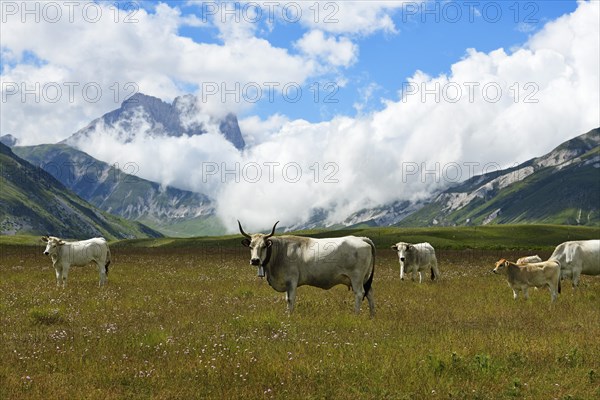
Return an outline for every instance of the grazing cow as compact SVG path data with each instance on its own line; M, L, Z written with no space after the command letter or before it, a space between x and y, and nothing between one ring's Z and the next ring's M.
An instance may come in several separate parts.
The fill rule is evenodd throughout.
M84 266L93 261L97 265L100 276L99 286L104 286L108 273L108 268L111 262L111 254L107 243L105 239L100 237L82 241L70 242L66 242L59 238L51 236L43 236L42 241L47 243L44 253L46 255L50 255L56 272L57 285L65 287L70 266Z
M419 283L422 283L422 273L428 269L431 269L431 279L432 281L440 278L440 273L438 267L434 248L428 243L411 244L402 242L398 242L398 243L390 247L398 253L400 265L400 276L401 280L404 280L404 273L412 273L412 280L414 281L418 272L419 276Z
M572 285L574 289L577 287L581 274L588 275L600 275L600 240L584 240L582 241L569 241L561 244L556 247L550 258L559 261L561 266L561 278L567 278L572 279Z
M327 289L340 284L345 285L353 290L355 297L355 312L359 313L362 300L367 297L371 316L374 316L375 310L372 285L375 259L375 247L370 238L349 236L339 238L319 239L287 235L274 237L276 222L270 234L246 234L238 220L240 233L246 238L241 241L243 245L250 248L251 255L250 264L258 268L258 276L267 278L269 285L278 292L286 292L287 308L289 313L293 312L297 286L307 285Z
M527 256L519 258L516 263L520 265L530 263L542 262L543 261L538 255L534 255L532 256Z
M525 298L528 299L528 287L535 287L540 288L548 285L551 294L551 298L553 302L557 299L558 295L561 291L560 278L560 263L555 260L550 260L543 262L525 264L521 265L508 261L504 258L495 263L495 268L491 271L497 274L506 274L509 285L513 291L514 300L518 298L518 291L521 290Z

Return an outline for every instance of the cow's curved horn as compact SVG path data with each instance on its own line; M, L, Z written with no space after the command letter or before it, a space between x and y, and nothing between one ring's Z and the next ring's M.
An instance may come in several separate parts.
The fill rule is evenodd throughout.
M249 239L251 239L251 236L244 232L244 231L239 220L238 219L238 223L239 229L242 235Z
M264 238L267 239L273 236L275 232L276 227L279 222L278 220L274 225L271 233Z

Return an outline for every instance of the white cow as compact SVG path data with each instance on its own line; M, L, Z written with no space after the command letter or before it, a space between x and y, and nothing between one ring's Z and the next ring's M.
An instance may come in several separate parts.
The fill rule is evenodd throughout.
M412 244L403 242L399 242L396 244L390 247L398 253L400 265L400 276L401 280L404 280L404 273L412 273L412 280L415 281L417 272L419 275L419 283L422 283L422 272L426 271L430 268L431 272L431 280L435 280L440 278L440 274L434 249L431 244L426 242L417 244Z
M532 256L527 256L519 258L516 263L520 265L530 263L542 262L543 261L538 255L534 255Z
M44 253L46 255L50 255L56 272L57 285L65 287L70 266L84 266L93 261L97 265L100 276L99 286L103 286L106 281L108 273L108 268L111 262L111 252L105 239L100 237L87 240L71 242L66 242L59 238L51 236L43 236L42 241L47 243Z
M528 297L528 287L534 287L540 288L548 286L551 293L551 298L553 302L557 299L558 295L561 291L560 278L560 263L555 260L550 260L543 262L518 265L518 264L502 259L497 262L492 272L496 274L506 274L509 285L513 291L513 296L515 300L518 298L518 291L521 290L526 300Z
M559 261L561 266L561 278L567 278L572 279L572 284L573 288L577 287L581 274L588 275L600 275L600 240L584 240L582 241L568 241L561 244L556 247L550 258Z
M359 312L362 301L367 298L371 316L375 313L372 284L374 272L375 256L375 247L372 241L365 237L346 236L338 238L318 239L288 235L274 237L276 222L270 234L256 234L250 235L244 232L240 222L238 221L240 233L246 238L241 241L243 245L250 248L251 255L250 264L258 268L258 277L266 276L268 284L277 291L286 293L288 312L293 312L297 287L305 285L328 289L341 283L352 289L355 295L355 313Z

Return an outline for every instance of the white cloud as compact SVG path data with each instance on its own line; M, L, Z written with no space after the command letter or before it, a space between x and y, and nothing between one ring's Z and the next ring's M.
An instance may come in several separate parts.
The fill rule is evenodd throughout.
M100 121L95 128L95 132L76 143L76 147L98 159L105 161L139 177L175 187L204 193L212 197L216 197L221 189L220 175L212 174L215 168L221 169L221 165L234 165L240 161L240 155L236 148L220 134L217 126L209 120L202 121L208 133L198 136L187 136L173 137L153 135L146 118L141 114L132 119L136 134L132 136L130 126L107 126ZM123 138L129 139L125 144Z
M280 114L275 114L270 116L266 120L262 120L259 116L249 116L239 121L240 129L244 136L245 141L248 147L253 147L256 145L271 139L273 135L280 131L283 126L289 122L289 118Z
M386 1L366 0L368 1L347 1L325 2L301 2L302 8L302 16L301 23L311 28L334 34L349 34L366 36L376 32L397 33L398 30L391 17L393 13L403 9L409 2L412 8L422 1L421 0L413 1L402 0Z
M325 61L325 64L335 67L347 67L357 60L358 46L352 43L348 38L342 37L336 38L332 36L326 37L323 31L317 30L313 30L304 34L302 38L297 41L296 45L302 52L310 57Z
M358 100L353 105L354 109L356 110L359 115L364 113L368 108L370 103L374 97L375 92L383 88L375 82L370 82L363 87L359 88L359 93Z
M470 48L463 59L452 65L451 74L432 77L418 71L409 79L410 89L419 88L419 93L407 94L400 100L387 100L383 110L355 118L338 117L326 123L312 124L302 121L291 121L245 154L242 163L272 161L281 166L294 162L304 166L302 179L295 184L280 178L275 183L227 182L217 199L219 215L233 233L236 229L235 219L241 219L249 231L268 229L276 219L288 226L307 221L313 209L331 210L329 223L340 222L351 212L396 200L414 200L428 196L433 190L481 172L510 166L547 152L560 143L600 125L599 73L600 61L599 2L580 2L576 11L548 24L522 47L509 54L501 48L486 54ZM323 166L330 161L334 166L336 183L324 183ZM319 165L321 173L315 184L314 165ZM458 86L462 91L460 98L454 91Z
M2 56L7 62L1 75L3 95L3 115L1 129L2 133L11 133L20 138L23 144L60 141L95 117L118 107L126 97L136 91L167 99L171 99L181 94L181 87L194 86L204 90L210 84L217 88L217 92L204 98L206 112L223 113L229 111L239 111L252 105L233 95L225 95L225 89L239 93L249 84L265 88L265 83L272 82L301 84L316 71L315 62L300 56L291 54L287 49L274 46L266 40L253 36L252 27L226 24L221 27L223 43L198 43L177 33L181 25L198 25L202 22L162 3L157 4L154 14L141 9L132 16L122 10L120 14L116 14L113 5L108 3L91 3L90 9L100 10L98 21L92 23L89 16L84 18L82 12L83 3L78 3L71 21L67 6L62 7L63 18L54 23L43 20L37 24L32 17L22 24L21 15L8 16L6 22L2 24ZM57 101L50 101L43 88L59 85L64 91ZM38 85L41 101L36 102L30 94L23 101L21 87L30 90ZM23 54L33 54L41 62L29 63L23 59ZM6 91L6 83L15 83L18 90ZM128 15L136 21L128 24L125 19ZM101 95L95 96L95 88L101 88ZM71 87L75 90L72 99L68 94ZM82 93L84 88L88 88L91 93Z
M3 116L0 126L0 132L15 134L24 145L62 140L97 116L116 108L130 95L138 91L169 100L192 89L197 94L215 92L202 97L205 112L215 114L247 111L254 105L242 98L246 88L258 85L264 96L274 88L276 92L289 83L304 84L309 78L328 73L339 75L338 69L347 67L357 60L358 48L351 38L379 32L397 32L389 15L402 6L402 2L377 1L312 3L308 2L295 2L301 9L301 17L297 24L310 31L298 42L302 54L294 54L285 47L275 45L260 36L266 27L270 29L283 22L281 14L284 3L275 10L276 20L265 24L267 4L261 1L263 15L259 23L253 22L253 8L237 22L226 15L202 16L189 13L192 5L201 7L205 2L180 3L186 12L164 3L143 3L138 10L105 2L69 2L35 3L41 17L37 23L34 15L29 15L24 22L21 13L3 15L1 49L4 66L0 80L18 86L3 86ZM211 35L210 28L217 28L220 43L197 42L180 34L181 27L207 28L207 35ZM45 90L57 85L63 90L60 97L50 99ZM50 22L54 14L43 12L49 3L52 10L59 9L61 17ZM23 95L24 90L36 91L42 98L35 102L32 95ZM222 10L230 6L214 2ZM26 3L14 2L18 9Z
M218 24L233 21L248 22L258 27L263 22L269 31L277 24L299 24L312 30L318 30L337 35L346 35L367 36L377 32L397 33L397 29L392 18L392 14L403 8L408 4L411 9L419 8L419 4L428 0L361 0L357 1L329 1L325 2L293 1L276 2L272 1L243 1L235 2L238 12L234 12L234 2L216 2L208 5L204 2L188 2L189 5L196 5L204 10Z

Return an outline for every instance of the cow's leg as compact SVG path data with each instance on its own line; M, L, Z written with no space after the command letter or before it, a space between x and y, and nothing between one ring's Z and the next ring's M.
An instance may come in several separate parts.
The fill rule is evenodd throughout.
M553 287L554 291L554 297L553 301L555 301L557 300L559 295L561 292L561 287L560 276L558 276L555 280Z
M528 300L529 298L528 292L528 288L527 287L523 287L525 288L522 288L522 290L525 300Z
M60 264L56 264L54 265L56 277L57 287L61 287L62 283L62 265Z
M517 289L513 288L512 287L513 292L513 296L514 300L517 300L518 298L518 293Z
M580 270L576 269L574 269L572 275L572 285L573 289L576 289L579 283L580 277Z
M552 283L553 284L548 284L551 295L551 301L554 302L555 302L558 296L557 287L557 285Z
M422 283L422 272L420 271L418 271L419 281L419 283Z
M440 273L438 267L437 260L434 260L431 266L431 273L432 271L431 277L432 281L435 280L439 280L440 278Z
M404 266L402 262L400 265L400 279L403 280L404 280Z
M62 270L62 283L63 287L66 287L66 284L68 276L69 270L69 266L67 265L63 265Z
M373 295L373 289L374 288L370 287L368 292L366 296L368 301L370 313L370 316L373 317L375 316L375 307Z
M105 285L107 277L105 265L105 261L101 260L102 261L95 261L99 271L99 275L100 279L99 282L99 286L101 287Z
M355 305L354 310L357 315L360 311L361 303L365 296L364 285L362 279L354 278L350 277L350 282L353 292L355 296Z
M364 289L362 285L361 284L357 284L352 286L357 288L354 290L355 296L355 305L354 310L356 314L360 314L360 308L362 301L365 296Z
M293 313L295 303L296 295L296 285L294 284L289 284L287 286L286 295L287 309L289 314Z

